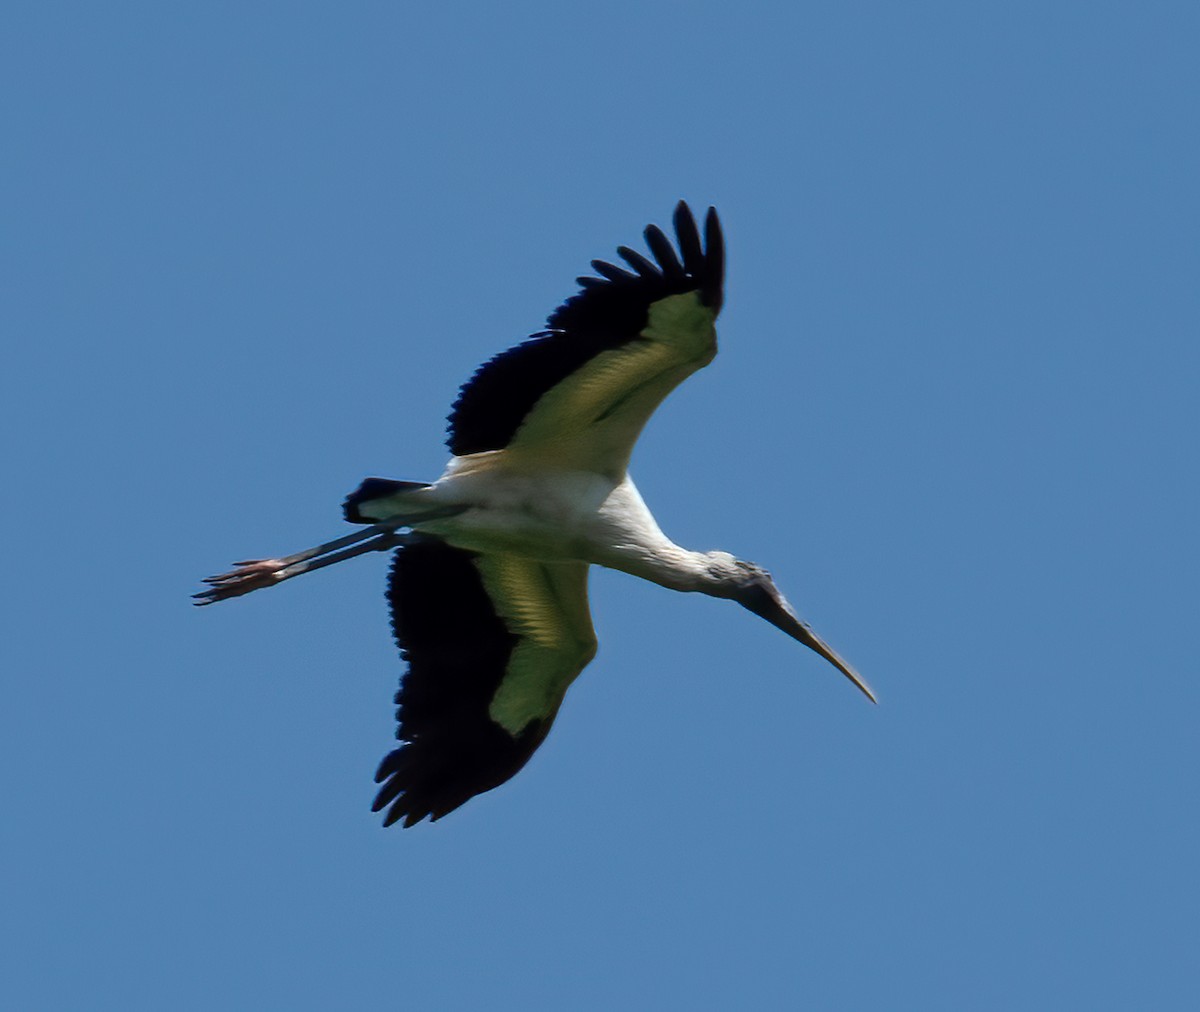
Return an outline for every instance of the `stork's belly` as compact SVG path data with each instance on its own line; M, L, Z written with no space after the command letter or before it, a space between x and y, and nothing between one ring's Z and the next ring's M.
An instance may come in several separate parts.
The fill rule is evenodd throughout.
M468 507L461 514L413 524L414 529L438 536L453 546L483 553L507 553L544 561L579 561L604 564L612 551L628 542L639 542L646 532L662 537L628 477L619 481L593 472L541 470L504 451L496 451L465 458L454 458L443 477L426 492L429 503Z
M597 513L613 488L612 482L598 475L584 473L542 472L524 473L500 466L507 459L500 453L489 459L490 467L464 471L454 467L431 491L433 501L469 506L460 514L413 525L419 530L437 535L454 546L474 551L508 553L545 561L586 560L589 531L594 530Z
M544 561L588 560L588 540L581 524L570 517L550 518L534 514L479 508L474 508L452 518L415 524L414 529L438 536L453 546L477 552L514 554Z

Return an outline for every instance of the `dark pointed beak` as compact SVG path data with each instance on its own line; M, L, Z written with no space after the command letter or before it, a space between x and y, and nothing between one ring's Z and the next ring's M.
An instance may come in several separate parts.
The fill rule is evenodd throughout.
M793 638L816 652L839 670L873 703L878 702L871 689L850 665L846 662L803 621L797 616L788 603L771 581L764 579L751 584L737 599L744 607L763 618Z

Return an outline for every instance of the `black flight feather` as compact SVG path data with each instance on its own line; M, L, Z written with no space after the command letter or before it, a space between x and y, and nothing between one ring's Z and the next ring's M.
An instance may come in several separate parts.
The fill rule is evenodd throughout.
M636 281L635 276L624 270L612 264L602 260L594 259L591 263L592 269L604 279L618 283L626 283Z
M674 248L660 228L655 225L648 225L644 232L644 238L649 248L662 269L664 275L668 282L675 282L685 277L684 270L678 259Z
M706 283L703 293L704 304L713 308L714 312L719 313L723 303L723 283L725 268L725 253L722 232L715 208L709 207L705 220L705 273Z
M673 221L683 262L684 272L692 276L700 276L704 270L705 260L695 220L685 208L677 206L673 216Z
M632 266L641 277L653 277L657 272L655 265L643 255L624 245L617 247L618 254Z
M514 437L526 416L544 394L599 353L621 347L637 338L646 325L650 305L671 295L697 290L704 305L720 311L724 265L723 239L715 209L709 208L705 220L703 250L692 212L681 200L674 211L674 225L683 260L660 229L652 225L645 230L645 240L658 265L624 245L616 251L637 272L634 276L602 260L592 263L600 278L578 278L582 290L555 310L547 322L547 329L485 363L462 389L449 418L448 446L453 454L461 455L505 448Z

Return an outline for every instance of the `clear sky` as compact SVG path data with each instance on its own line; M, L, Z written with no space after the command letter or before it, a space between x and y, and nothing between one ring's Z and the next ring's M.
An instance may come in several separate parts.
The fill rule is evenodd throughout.
M10 14L0 42L4 475L3 931L0 1006L15 1009L1195 1009L1198 993L1197 651L1200 380L1200 7L1182 2L515 3L32 3ZM206 611L188 604L198 580L234 559L292 551L341 532L339 501L366 474L425 480L440 474L444 414L476 364L535 330L585 270L683 199L721 210L730 262L719 357L655 416L632 470L667 533L694 549L722 548L769 567L803 615L869 678L882 702L873 708L821 659L737 607L598 571L591 582L600 655L571 691L548 742L516 779L434 825L384 831L369 812L375 763L392 746L392 694L400 674L382 596L386 560L373 557Z

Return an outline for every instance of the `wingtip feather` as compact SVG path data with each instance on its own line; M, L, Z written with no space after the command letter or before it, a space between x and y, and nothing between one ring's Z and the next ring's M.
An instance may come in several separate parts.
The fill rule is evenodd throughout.
M679 260L673 245L659 226L650 223L644 231L644 237L647 245L658 264L664 277L669 281L677 281L685 276L684 269Z

